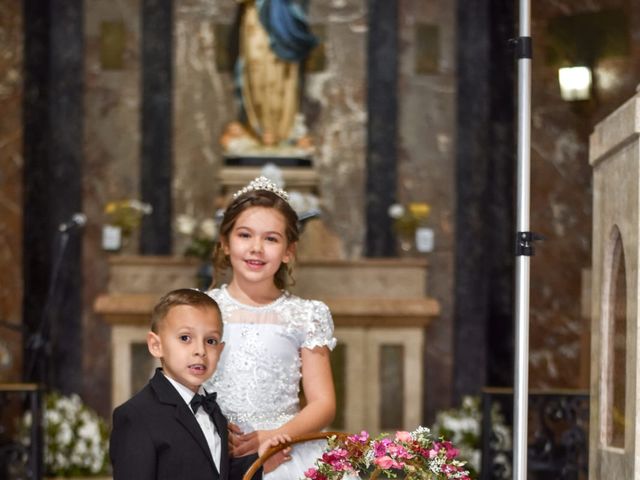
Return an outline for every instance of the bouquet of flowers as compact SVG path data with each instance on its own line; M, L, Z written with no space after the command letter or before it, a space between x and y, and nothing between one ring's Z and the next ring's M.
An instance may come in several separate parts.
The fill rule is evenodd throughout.
M113 201L106 204L105 209L105 213L108 218L108 223L113 226L120 228L124 237L128 236L139 226L143 216L151 214L153 210L152 205L133 199Z
M394 221L394 227L396 231L400 236L408 238L414 236L419 224L427 219L431 209L428 203L421 202L412 202L406 206L396 203L390 206L388 210L388 214Z
M424 427L418 427L414 432L398 431L392 438L385 434L372 439L366 431L342 438L336 436L330 437L328 448L313 468L305 471L305 478L313 480L339 480L348 477L370 474L369 478L374 479L381 475L388 477L394 477L403 472L405 480L442 480L449 479L470 480L469 472L464 467L465 463L457 459L458 451L451 442L442 438L434 439L429 429Z
M185 214L181 214L176 217L176 226L179 233L189 237L188 243L184 250L184 255L190 257L196 257L204 261L211 260L213 249L217 241L218 233L218 227L214 218L209 218L199 221L192 216Z
M105 421L92 410L85 405L76 393L66 397L56 392L45 395L43 422L44 446L44 469L46 475L68 477L101 475L108 472L108 429ZM20 440L25 446L29 446L29 432L32 422L31 412L26 412L22 418L19 426Z

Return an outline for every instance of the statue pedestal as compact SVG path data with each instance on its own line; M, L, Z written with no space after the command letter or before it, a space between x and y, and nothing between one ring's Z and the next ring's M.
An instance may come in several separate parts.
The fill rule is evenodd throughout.
M438 302L427 296L427 264L425 260L370 259L355 261L333 260L299 261L295 273L297 283L290 291L300 295L325 301L331 310L335 323L338 346L332 355L338 410L334 428L355 431L366 429L373 433L395 429L409 430L422 423L423 395L431 393L423 390L423 354L427 325L439 312ZM151 310L161 295L174 288L194 286L197 264L182 259L163 257L112 257L109 290L96 299L95 308L112 327L112 407L121 404L146 383L156 365L146 350L146 338Z
M221 169L217 182L222 188L222 195L226 196L232 194L248 184L252 180L260 175L262 167L260 166L248 165L250 166L225 166ZM286 191L295 190L305 193L318 193L318 177L317 173L313 168L307 167L294 167L280 167L285 181L285 187Z

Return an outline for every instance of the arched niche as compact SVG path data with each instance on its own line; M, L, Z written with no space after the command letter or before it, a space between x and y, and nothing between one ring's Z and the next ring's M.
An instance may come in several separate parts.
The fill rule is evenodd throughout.
M611 230L606 247L603 268L603 283L601 304L602 312L602 333L601 337L602 359L602 373L603 383L601 404L602 410L600 431L602 435L601 442L605 448L624 450L627 424L626 398L627 344L627 269L625 263L624 247L621 234L618 226L614 225Z

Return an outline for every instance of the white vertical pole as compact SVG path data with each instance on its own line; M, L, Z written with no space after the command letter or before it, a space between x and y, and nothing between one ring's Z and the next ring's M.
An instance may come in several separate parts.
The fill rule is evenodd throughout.
M514 431L513 480L527 480L527 453L528 381L529 333L529 303L530 257L533 253L532 235L529 230L530 196L530 169L531 67L530 8L529 0L521 0L519 7L519 36L517 45L518 59L518 133L517 156L517 222L516 293L516 327L514 401Z

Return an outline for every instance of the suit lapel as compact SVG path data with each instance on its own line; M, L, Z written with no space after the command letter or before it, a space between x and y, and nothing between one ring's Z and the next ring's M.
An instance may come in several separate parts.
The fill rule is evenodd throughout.
M226 461L229 457L228 446L228 439L227 420L222 414L220 409L218 406L211 417L215 426L221 442L220 478L223 480L227 480L228 476L228 462Z
M177 420L191 435L209 460L215 474L213 479L218 480L219 476L218 471L213 460L209 447L203 432L191 409L185 402L177 391L165 377L160 368L158 368L150 383L160 402L166 404L175 406L175 410L174 415ZM226 440L220 445L224 448ZM221 458L227 458L222 455Z

